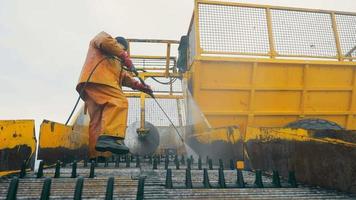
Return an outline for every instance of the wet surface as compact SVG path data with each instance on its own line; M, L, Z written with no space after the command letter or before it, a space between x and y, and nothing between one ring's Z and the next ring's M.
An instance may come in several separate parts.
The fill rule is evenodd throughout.
M30 161L33 160L30 158L32 150L30 146L24 145L18 145L13 148L9 149L10 148L2 149L0 151L0 171L19 170L24 160L27 160L30 162L28 165L29 167L33 165Z

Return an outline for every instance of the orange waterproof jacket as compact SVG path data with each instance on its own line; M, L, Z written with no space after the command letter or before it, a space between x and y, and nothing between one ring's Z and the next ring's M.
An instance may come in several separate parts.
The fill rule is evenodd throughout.
M120 44L111 36L105 32L101 32L93 38L90 43L87 55L76 89L79 93L90 75L90 74L94 69L97 64L103 59L108 56L114 56L118 57L124 50L124 47ZM132 87L137 81L132 78L130 74L123 70L121 62L113 58L109 58L102 61L95 70L90 78L91 79L87 82L101 84L113 87L121 90L121 86Z

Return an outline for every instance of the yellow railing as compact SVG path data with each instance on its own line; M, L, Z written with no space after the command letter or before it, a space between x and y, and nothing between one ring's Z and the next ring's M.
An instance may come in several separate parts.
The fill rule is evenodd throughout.
M293 58L331 59L341 61L353 61L356 57L356 39L354 35L356 28L356 13L285 7L227 2L200 0L196 0L194 11L190 27L188 32L189 38L189 60L191 64L195 56L208 55L238 56L243 57Z

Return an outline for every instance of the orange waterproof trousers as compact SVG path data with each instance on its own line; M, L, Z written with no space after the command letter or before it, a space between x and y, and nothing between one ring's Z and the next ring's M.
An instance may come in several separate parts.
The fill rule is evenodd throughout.
M124 139L127 124L128 106L128 102L122 91L122 90L105 85L92 83L88 83L84 90L85 92L85 103L90 117L89 130L89 157L92 158L99 156L106 156L111 154L103 154L95 150L95 145L97 140L100 135L107 135L119 137Z

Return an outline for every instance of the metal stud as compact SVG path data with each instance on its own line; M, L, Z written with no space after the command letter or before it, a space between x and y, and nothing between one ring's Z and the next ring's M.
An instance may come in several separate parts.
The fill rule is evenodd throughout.
M40 161L39 166L37 173L36 178L42 178L43 176L43 172L44 162L42 161Z
M74 160L72 164L72 169L71 178L76 178L77 176L77 162Z
M107 186L106 191L105 200L112 200L113 198L114 181L114 177L109 177L109 178L107 182Z
M74 198L72 199L77 200L81 200L82 198L82 193L84 182L84 181L83 177L79 177L76 182L74 196Z
M11 181L8 188L7 198L5 199L10 200L16 200L16 198L18 187L19 179L16 177L14 177Z
M144 198L144 189L145 179L144 177L140 177L139 179L137 192L136 199L137 200L143 200Z
M208 170L205 168L204 167L203 174L203 182L204 188L211 188L211 187L208 174Z
M59 178L60 177L60 173L61 163L60 161L57 161L55 168L55 171L54 178Z
M223 168L219 168L218 173L218 183L220 188L226 188L226 186L224 174Z
M173 188L172 177L172 171L171 169L167 169L166 174L166 179L165 186L167 189L171 189Z
M263 188L264 186L263 187L262 175L262 171L260 170L256 170L255 175L256 173L255 181L255 185L259 188Z
M51 187L51 182L52 182L51 178L46 178L44 181L41 194L40 199L41 200L49 200Z
M192 183L191 175L191 171L188 167L186 170L186 174L185 185L187 189L189 189L193 188Z
M93 159L91 162L90 169L89 178L94 178L95 174L95 162Z

